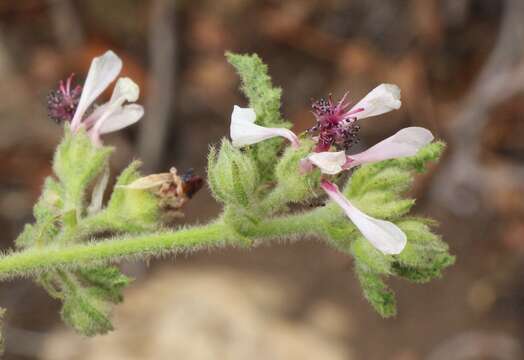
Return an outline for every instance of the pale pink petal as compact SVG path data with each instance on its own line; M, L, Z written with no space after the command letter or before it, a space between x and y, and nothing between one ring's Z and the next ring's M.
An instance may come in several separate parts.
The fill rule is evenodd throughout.
M412 156L416 155L419 150L431 142L434 138L431 132L425 128L417 127L409 127L400 130L395 134L388 138L380 142L363 152L355 155L349 155L350 162L349 167L356 166L365 163L371 163L396 158Z
M400 89L398 86L391 84L381 84L375 88L349 110L351 112L359 109L363 109L362 111L356 112L354 116L358 119L361 119L382 114L394 110L401 108L400 93Z
M307 158L304 158L300 160L299 165L299 170L300 174L304 175L314 170L314 166L312 162Z
M108 116L102 124L99 129L99 134L104 134L120 130L133 124L139 121L143 117L144 113L144 109L141 105L135 104L130 104L122 107Z
M373 218L367 215L351 204L347 198L341 193L337 185L327 181L323 181L321 185L323 189L327 194L336 204L340 206L348 217L354 224L368 241L378 250L387 255L400 254L404 248L407 242L407 238L403 231L394 224L388 221Z
M230 134L233 146L237 147L241 147L257 143L278 136L286 138L291 142L294 147L298 147L299 141L296 135L290 130L283 128L269 128L260 126L255 124L256 115L253 109L249 108L241 108L235 105L231 117Z
M86 129L88 129L88 130L93 127L96 122L96 120L100 118L103 114L107 112L110 106L110 102L108 102L96 107L86 118L82 122Z
M77 109L71 123L72 129L75 130L79 127L83 116L86 111L95 100L109 85L116 78L122 67L122 60L115 54L109 50L101 56L93 59L84 85Z
M322 173L333 175L338 173L344 170L343 165L346 163L347 159L346 155L344 151L340 151L338 152L323 152L313 153L308 156L307 159L321 170Z
M134 81L127 77L122 77L117 80L109 103L120 101L118 100L123 99L128 102L134 102L138 100L140 92L139 87Z
M101 134L119 130L136 122L143 116L143 108L139 105L127 107L121 106L127 101L134 101L138 99L139 93L139 87L130 78L120 78L115 86L112 96L108 103L101 106L102 110L97 111L94 115L99 117L92 119L87 119L86 123L95 122L90 130L96 133Z
M113 116L112 114L120 111L123 103L127 101L132 102L138 100L139 94L139 86L129 78L123 77L125 78L119 78L113 90L112 96L108 102L97 107L83 122L86 129L93 127L96 123L101 122L98 126L100 128L107 125L101 125L106 122L106 121L109 116Z

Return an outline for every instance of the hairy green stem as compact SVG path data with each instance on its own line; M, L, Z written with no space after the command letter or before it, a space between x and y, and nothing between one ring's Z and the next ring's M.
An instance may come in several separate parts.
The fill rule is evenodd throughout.
M101 241L58 247L49 246L44 248L32 249L6 255L0 257L0 278L6 278L36 274L57 268L76 269L82 267L126 259L159 256L168 253L214 247L223 247L227 245L242 246L244 240L234 234L229 226L221 222L216 222L207 225L182 229L177 231L168 230L154 233L135 236L128 236ZM319 214L315 210L311 212L271 219L258 224L249 230L249 234L241 234L256 240L268 239L293 235L319 234L318 225Z
M287 195L287 190L280 186L277 186L263 199L260 205L260 208L263 213L269 215L273 214L283 208L287 204L289 200Z

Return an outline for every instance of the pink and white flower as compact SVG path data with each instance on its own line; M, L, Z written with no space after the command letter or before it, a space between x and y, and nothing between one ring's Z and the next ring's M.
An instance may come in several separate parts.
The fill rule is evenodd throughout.
M401 130L361 153L350 155L346 155L344 151L334 152L324 152L312 153L303 161L308 161L319 168L322 173L333 175L359 165L387 160L397 158L407 157L416 155L419 150L431 142L434 138L433 134L428 130L420 127L408 127ZM305 169L307 165L305 163L300 166Z
M235 105L231 117L230 134L233 146L238 147L242 147L260 142L264 140L276 137L283 137L289 140L293 147L299 147L299 142L298 138L291 130L284 128L271 128L265 127L255 124L256 114L252 108L242 108Z
M317 144L315 151L320 152L327 151L331 146L335 146L339 150L343 149L348 150L352 145L358 141L357 136L360 128L356 121L369 117L379 115L400 108L401 104L400 97L400 90L398 86L391 84L381 84L375 88L356 104L351 107L345 101L347 93L344 96L338 103L334 103L331 97L317 101L312 104L312 110L318 123L307 131L311 132L318 131Z
M337 185L327 181L323 181L321 187L334 202L341 207L345 214L349 218L362 234L373 246L384 254L391 255L400 254L406 245L407 241L407 237L403 231L391 222L374 218L364 213L354 206L340 191Z
M90 66L86 80L74 115L71 121L71 127L72 131L77 131L82 126L85 128L95 144L101 144L100 135L116 131L135 123L141 119L144 113L143 107L137 104L124 104L135 102L139 96L139 89L138 85L128 78L119 78L115 86L111 98L107 103L97 107L91 114L85 115L94 102L116 78L120 72L122 67L122 60L115 54L109 50L101 56L94 58Z

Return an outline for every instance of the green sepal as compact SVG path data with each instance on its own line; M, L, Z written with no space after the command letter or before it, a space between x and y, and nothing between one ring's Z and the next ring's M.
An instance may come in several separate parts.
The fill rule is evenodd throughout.
M403 158L396 159L391 161L396 163L398 166L413 170L420 172L423 172L427 170L427 166L429 162L434 162L438 161L445 149L446 145L443 141L435 141L421 149L419 151L415 156Z
M61 184L51 177L47 177L44 182L42 193L38 201L35 205L33 209L34 216L36 221L39 222L45 221L49 218L51 213L54 216L59 215L63 207L63 202L64 190Z
M148 230L153 230L160 225L161 212L159 206L159 199L149 191L140 189L132 189L124 187L141 177L138 169L141 164L139 161L133 161L119 176L115 185L114 190L109 200L106 208L99 213L93 216L93 222L100 222L97 226L102 228L106 227L110 230L133 233Z
M232 205L243 208L251 208L257 206L257 199L256 190L260 183L259 173L256 165L252 158L242 151L234 147L227 139L223 139L218 154L215 148L211 148L208 160L208 183L215 198L221 202L228 205Z
M372 192L368 192L357 199L350 199L355 206L370 216L381 219L397 219L404 215L408 214L412 207L415 203L415 199L401 199L393 193L384 191L385 192L374 191Z
M366 269L378 274L391 274L391 266L394 259L392 256L386 255L381 252L377 249L364 237L360 234L351 244L351 252L357 263L365 265Z
M441 240L439 236L433 233L427 223L426 219L419 219L415 218L401 221L397 224L404 232L407 235L408 241L406 246L400 254L395 256L395 261L393 265L393 270L395 274L411 281L422 283L427 282L442 275L442 270L454 263L455 257L449 254L448 245Z
M34 245L35 244L38 232L38 229L35 229L35 225L31 224L25 224L23 231L19 234L15 241L15 244L17 248L28 248Z
M299 149L288 147L277 164L275 171L277 182L277 186L270 192L266 196L262 204L263 211L267 214L275 213L284 209L287 203L304 203L320 195L318 191L320 184L320 171L317 169L303 175L300 170L300 163L311 151L313 144L312 140L301 140Z
M63 190L60 184L50 177L47 177L44 183L42 194L33 208L33 213L35 220L35 225L26 224L23 231L14 242L18 248L27 248L35 245L42 246L49 244L59 232L59 224L61 215Z
M415 156L389 160L371 164L367 164L359 167L354 171L343 190L344 195L351 199L357 200L361 197L372 192L386 192L390 197L399 196L410 187L413 180L413 171L421 172L426 170L427 166L430 161L437 161L441 155L445 147L443 142L438 141L430 144L421 149Z
M104 166L113 150L113 148L102 146L95 146L83 128L73 134L67 125L64 129L64 138L57 148L54 158L53 165L53 169L64 189L64 202L65 210L83 208L83 203L86 189L104 168Z

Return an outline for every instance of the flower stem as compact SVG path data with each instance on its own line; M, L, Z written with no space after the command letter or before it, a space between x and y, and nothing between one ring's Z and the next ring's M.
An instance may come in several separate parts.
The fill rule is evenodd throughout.
M6 278L33 275L54 269L67 269L72 270L88 266L93 266L128 259L144 258L191 250L213 247L223 247L227 245L242 246L244 240L235 235L229 226L221 222L216 222L207 225L182 229L177 231L169 230L148 234L121 237L108 240L58 247L52 246L31 249L6 255L0 257L0 278ZM248 234L241 234L257 240L268 239L293 235L321 234L318 228L318 222L321 217L318 211L311 211L306 213L271 219L258 224L250 230Z

